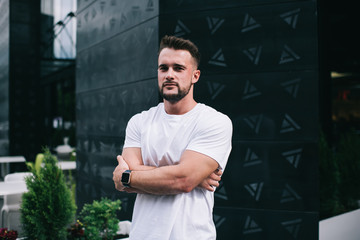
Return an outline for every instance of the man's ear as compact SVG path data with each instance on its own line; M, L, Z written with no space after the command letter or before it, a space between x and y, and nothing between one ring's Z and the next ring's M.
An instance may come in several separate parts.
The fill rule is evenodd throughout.
M199 69L195 70L194 70L193 74L192 81L193 84L197 82L198 81L200 77L200 73L201 73Z

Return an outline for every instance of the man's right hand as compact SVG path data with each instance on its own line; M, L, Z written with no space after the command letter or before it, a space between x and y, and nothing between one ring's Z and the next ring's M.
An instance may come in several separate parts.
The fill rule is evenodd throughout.
M222 171L219 169L217 169L212 173L197 186L213 192L216 189L214 188L219 186L219 182L221 179Z
M123 185L121 181L122 174L124 171L129 169L129 167L127 163L126 163L121 155L118 155L117 157L118 165L115 169L113 173L113 179L115 186L115 188L119 191L124 191L125 187Z

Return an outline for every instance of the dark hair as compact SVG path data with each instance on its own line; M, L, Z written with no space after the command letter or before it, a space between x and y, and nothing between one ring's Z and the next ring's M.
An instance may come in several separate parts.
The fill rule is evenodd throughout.
M177 50L187 50L195 60L197 67L199 66L200 62L200 53L197 47L194 43L189 40L187 40L178 37L165 35L161 40L160 44L159 53L165 48L171 48Z

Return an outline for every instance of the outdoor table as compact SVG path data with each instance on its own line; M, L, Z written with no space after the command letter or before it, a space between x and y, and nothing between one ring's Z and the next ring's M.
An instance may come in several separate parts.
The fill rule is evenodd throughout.
M59 167L63 170L75 170L76 168L76 162L74 161L59 161L58 163Z
M65 170L76 170L76 162L74 161L58 161L58 163L57 164L60 169ZM42 166L44 166L44 163L42 163Z
M0 177L3 179L10 171L10 163L19 162L25 162L25 158L22 156L0 156L0 162L1 170Z

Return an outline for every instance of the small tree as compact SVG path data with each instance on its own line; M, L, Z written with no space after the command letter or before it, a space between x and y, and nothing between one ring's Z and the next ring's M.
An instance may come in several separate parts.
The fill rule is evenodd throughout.
M106 198L102 198L101 201L94 200L92 204L85 204L80 214L81 220L84 225L85 231L85 235L86 239L91 240L110 240L115 236L118 229L118 225L119 221L117 218L116 211L121 209L120 205L121 201L120 200L112 201Z
M62 170L57 165L57 159L50 152L48 148L44 148L44 156L43 165L39 171L32 169L33 176L30 176L25 179L28 190L29 191L23 194L21 208L21 220L24 232L28 239L47 240L57 240L66 239L66 228L74 220L75 216L76 207L72 199L70 189L67 187Z

